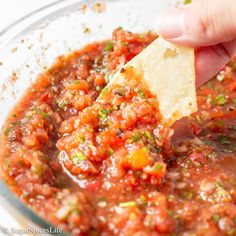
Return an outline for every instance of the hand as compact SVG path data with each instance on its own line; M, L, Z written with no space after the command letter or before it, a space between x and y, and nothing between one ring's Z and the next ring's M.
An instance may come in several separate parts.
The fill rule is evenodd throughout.
M182 7L170 10L158 17L156 27L156 32L165 39L175 44L179 45L195 47L196 49L196 64L197 86L199 86L214 76L236 54L236 0L196 0Z

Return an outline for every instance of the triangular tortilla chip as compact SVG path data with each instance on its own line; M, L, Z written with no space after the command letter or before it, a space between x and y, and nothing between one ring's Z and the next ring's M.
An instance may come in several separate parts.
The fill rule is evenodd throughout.
M152 93L157 97L161 114L163 118L163 122L170 125L182 117L188 116L197 110L195 79L194 56L194 49L176 46L168 42L161 38L158 38L151 44L124 66L123 71L130 67L134 68L135 72L141 76L144 83L146 83ZM120 69L115 75L108 85L116 84L125 85L125 80L127 80Z

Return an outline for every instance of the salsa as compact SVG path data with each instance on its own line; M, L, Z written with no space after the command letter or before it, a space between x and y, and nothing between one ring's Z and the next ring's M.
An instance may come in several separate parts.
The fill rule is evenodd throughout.
M126 85L115 85L104 88L114 75L114 73L151 43L157 37L154 33L136 34L117 28L112 35L112 39L91 44L67 56L60 56L53 66L41 75L10 115L3 131L1 162L3 177L11 189L31 208L43 218L66 231L78 236L117 235L153 236L166 235L173 236L224 235L231 236L236 235L236 80L236 65L233 60L214 78L197 90L199 111L189 117L178 122L170 129L162 123L157 100L131 69L121 71L126 77Z

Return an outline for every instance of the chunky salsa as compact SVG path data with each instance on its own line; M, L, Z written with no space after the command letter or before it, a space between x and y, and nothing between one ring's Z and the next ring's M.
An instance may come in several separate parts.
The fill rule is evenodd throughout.
M125 85L116 85L103 89L118 69L149 45L157 36L150 32L143 34L134 34L119 28L113 32L112 39L98 43L91 44L67 56L60 57L52 67L40 76L36 83L31 87L10 116L3 131L3 149L1 159L4 178L13 191L29 206L42 217L52 223L75 235L97 235L149 236L170 235L168 236L226 235L231 236L236 235L236 85L236 65L233 61L220 72L218 76L203 86L198 91L198 101L199 111L188 118L177 122L171 130L161 122L157 100L135 75L134 71L124 70L127 80Z

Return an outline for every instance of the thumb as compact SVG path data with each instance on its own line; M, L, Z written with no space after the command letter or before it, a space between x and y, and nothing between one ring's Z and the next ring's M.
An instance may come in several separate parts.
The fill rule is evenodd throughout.
M197 47L207 46L214 45L224 42L229 42L236 38L236 4L235 0L199 0L184 6L180 8L173 9L165 13L158 17L156 25L156 30L159 35L171 42L177 44L186 46Z
M195 79L198 87L214 76L236 53L236 5L235 0L196 0L191 4L183 6L185 7L173 9L163 14L157 19L156 30L159 35L171 42L178 45L188 46L197 48L195 56L196 59L195 66L197 78Z

